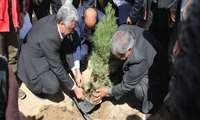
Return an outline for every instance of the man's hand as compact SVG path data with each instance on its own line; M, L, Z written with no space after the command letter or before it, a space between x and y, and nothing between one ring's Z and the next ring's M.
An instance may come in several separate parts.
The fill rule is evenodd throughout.
M83 89L76 86L74 89L74 92L77 98L81 100L84 100L85 99L84 90Z
M94 101L100 101L103 97L108 96L109 92L109 89L111 88L106 87L102 87L98 89L93 93Z

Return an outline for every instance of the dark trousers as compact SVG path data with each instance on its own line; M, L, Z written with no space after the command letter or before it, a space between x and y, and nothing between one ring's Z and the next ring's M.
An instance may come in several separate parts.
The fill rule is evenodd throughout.
M34 93L38 95L42 94L53 95L57 93L58 91L59 93L60 83L59 85L59 80L53 72L49 70L50 71L47 71L43 73L41 73L38 77L33 80L31 80L27 83L25 83L28 88Z
M12 15L11 10L10 8L8 12L9 16L9 31L7 32L0 32L0 54L2 54L2 55L7 57L8 60L9 58L9 53L8 49L9 45L11 45L16 48L18 48L19 41L18 40L18 34L15 30L14 25L12 19ZM11 5L11 0L9 0L9 5Z
M9 53L8 49L9 45L11 45L16 48L18 48L18 46L19 42L18 44L17 33L15 32L0 32L0 54L2 54L2 55L7 57L8 59L9 57Z
M41 2L38 4L37 4L33 2L32 1L29 9L29 12L31 20L32 22L32 17L33 11L33 9L36 15L37 19L41 19L41 18L49 15L50 13L50 4L52 8L52 14L56 14L61 6L62 6L61 0L42 0L42 2Z
M149 100L148 96L149 84L149 80L144 78L145 79L143 79L137 84L133 90L129 92L129 94L124 96L124 97L118 99L117 97L117 100L123 103L124 102L125 102L134 108L138 108L137 109L142 111L143 113L147 113L153 108L153 104ZM112 76L114 76L112 81L115 80L113 83L115 84L120 83L123 78L123 73L122 73L118 71L118 72L112 74Z
M170 66L168 60L168 55L163 47L161 42L160 42L151 34L147 31L146 30L143 34L147 41L153 46L157 53L155 57L152 65L149 70L148 74L149 76L149 80L148 99L151 100L152 103L154 108L150 111L153 113L156 112L160 108L163 103L165 97L168 91L169 82L170 78L169 71Z
M153 19L152 24L150 28L150 31L156 38L161 44L163 48L164 52L166 52L167 54L168 50L169 41L170 33L170 29L168 24L169 18L169 9L163 9L157 8L157 5L156 4L152 4Z
M118 14L119 12L118 21L118 25L126 24L127 23L127 19L130 15L129 14L131 10L131 5L127 3L127 4L122 5L118 7Z

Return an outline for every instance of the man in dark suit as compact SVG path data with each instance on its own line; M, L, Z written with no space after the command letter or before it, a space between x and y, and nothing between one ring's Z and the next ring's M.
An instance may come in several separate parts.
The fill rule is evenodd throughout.
M56 15L52 15L45 17L34 24L34 25L28 34L26 39L28 40L23 44L21 48L21 52L19 57L18 70L17 74L20 80L25 83L28 88L35 94L54 94L58 92L60 84L66 88L70 90L74 91L75 95L80 99L84 99L83 91L81 88L77 87L75 82L70 78L68 74L65 70L62 64L60 57L60 47L64 37L69 34L73 31L76 25L77 19L78 21L77 12L73 5L67 2L61 7Z
M112 53L118 58L125 61L122 68L123 75L121 77L121 83L116 85L111 88L104 87L97 89L95 94L96 100L98 100L105 96L113 96L117 101L126 94L131 93L141 105L142 112L147 113L153 110L158 108L161 104L164 98L168 84L167 75L168 75L165 69L165 65L167 58L162 52L161 47L159 44L149 32L143 30L143 29L136 26L128 25L121 25L119 29L114 35L112 39Z

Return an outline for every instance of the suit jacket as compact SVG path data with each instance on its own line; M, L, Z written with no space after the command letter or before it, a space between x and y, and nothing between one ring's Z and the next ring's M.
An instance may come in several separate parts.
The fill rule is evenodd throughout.
M73 87L74 83L65 70L62 64L60 57L60 49L62 41L59 34L57 26L56 17L57 16L51 15L46 17L45 17L40 20L36 23L34 25L30 31L27 36L27 42L22 45L20 54L19 58L18 69L18 75L19 77L24 83L29 85L29 86L34 88L34 83L37 83L38 78L41 74L50 70L54 73L64 86L70 89Z
M126 94L132 90L143 80L148 79L148 73L151 66L153 64L154 58L157 53L156 51L150 43L144 38L143 33L144 30L143 29L136 26L126 25L121 25L119 28L119 30L124 31L128 31L133 34L133 33L136 35L135 40L136 38L136 43L134 47L133 48L133 54L131 54L125 62L122 69L123 69L123 79L120 84L117 85L112 87L111 92L112 95L117 99L121 98L122 96Z

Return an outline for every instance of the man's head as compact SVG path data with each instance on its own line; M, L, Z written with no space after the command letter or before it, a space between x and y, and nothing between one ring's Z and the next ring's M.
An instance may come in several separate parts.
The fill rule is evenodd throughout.
M84 12L84 22L87 28L92 29L90 28L94 28L97 22L97 13L96 9L92 8L87 8Z
M122 60L126 60L131 54L133 51L133 47L135 43L135 40L132 34L129 33L131 32L122 31L118 31L113 35L112 40L112 51L113 55L114 55L120 59Z
M76 23L78 20L77 10L75 8L70 2L65 2L65 3L59 10L57 14L58 25L62 34L66 35L72 32L76 26ZM71 0L67 0L69 1Z

